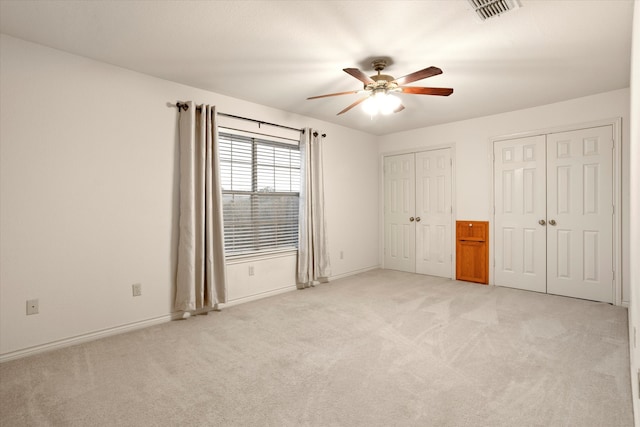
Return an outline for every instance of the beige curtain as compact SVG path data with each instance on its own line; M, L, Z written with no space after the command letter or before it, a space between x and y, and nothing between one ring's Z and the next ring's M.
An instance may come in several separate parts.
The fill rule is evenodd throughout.
M320 132L307 128L302 134L300 142L301 172L299 218L297 281L299 289L312 286L319 281L325 281L330 274L330 260L327 245L326 226L324 212L324 196L322 142L324 138Z
M217 120L215 107L204 105L196 108L192 101L179 105L180 196L179 239L175 300L174 309L180 311L191 312L217 308L217 304L226 301L223 222L222 217L222 199L219 173Z

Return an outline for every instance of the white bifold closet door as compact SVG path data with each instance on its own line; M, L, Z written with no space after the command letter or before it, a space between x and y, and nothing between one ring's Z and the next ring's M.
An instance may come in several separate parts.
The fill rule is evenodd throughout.
M451 155L450 148L385 157L384 164L385 267L386 268L450 278L452 277L452 242Z
M494 146L495 206L495 258L494 283L498 285L612 303L614 298L613 279L613 132L611 125L496 142Z

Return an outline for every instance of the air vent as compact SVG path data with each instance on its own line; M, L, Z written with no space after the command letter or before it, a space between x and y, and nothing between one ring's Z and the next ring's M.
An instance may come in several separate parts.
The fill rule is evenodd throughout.
M468 0L474 9L479 18L484 21L485 20L502 14L520 7L518 0Z

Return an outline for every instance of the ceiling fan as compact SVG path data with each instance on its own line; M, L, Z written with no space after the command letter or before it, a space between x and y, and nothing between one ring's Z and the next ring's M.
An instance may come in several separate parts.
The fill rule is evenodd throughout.
M398 97L394 96L393 93L401 93L427 95L448 96L453 92L453 88L416 87L403 85L443 73L441 69L433 66L414 72L397 79L389 75L381 74L387 65L387 61L383 59L373 60L372 65L377 74L370 77L357 68L346 68L342 70L364 83L364 89L360 90L334 93L306 98L309 100L342 95L363 93L367 94L336 114L339 115L345 113L360 104L364 102L363 106L366 112L374 115L379 112L387 114L400 112L405 108Z

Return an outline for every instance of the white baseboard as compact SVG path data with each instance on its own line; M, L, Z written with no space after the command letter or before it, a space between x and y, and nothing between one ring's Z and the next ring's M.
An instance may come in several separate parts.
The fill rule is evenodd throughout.
M373 266L357 270L352 271L345 273L329 277L329 282L351 276L380 268L380 265L375 265L377 266Z
M91 332L35 346L6 353L0 355L0 363L33 355L44 352L63 348L122 333L128 332L166 322L182 318L182 312L179 312L139 321L111 328ZM281 288L233 300L220 305L221 309L244 303L261 299L296 290L297 285L291 285ZM329 282L379 268L379 266L373 266L329 277Z
M222 309L236 305L265 298L276 295L296 290L297 289L297 285L290 285L285 287L269 291L264 292L257 294L232 300L218 305Z
M115 327L87 333L55 341L48 343L6 353L0 355L0 363L25 357L52 350L58 349L91 341L102 338L135 330L144 328L172 320L173 314L169 314L153 318L139 321Z

